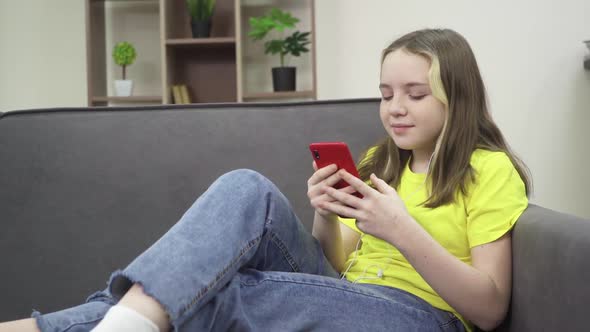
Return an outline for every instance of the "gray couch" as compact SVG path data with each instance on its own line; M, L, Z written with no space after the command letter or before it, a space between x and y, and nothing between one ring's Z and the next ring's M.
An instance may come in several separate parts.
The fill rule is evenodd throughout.
M33 308L46 313L79 303L91 292L104 288L110 272L125 265L166 231L213 180L223 173L236 168L251 168L263 173L276 183L292 202L303 223L310 229L313 215L306 196L306 181L312 172L310 155L307 146L311 141L338 140L346 141L355 155L381 137L383 131L378 118L378 99L363 99L304 103L196 105L132 108L31 110L0 114L0 262L1 266L0 321L27 317ZM590 250L590 221L531 205L517 225L514 234L514 289L510 315L502 331L579 331L588 329L590 262L586 257Z

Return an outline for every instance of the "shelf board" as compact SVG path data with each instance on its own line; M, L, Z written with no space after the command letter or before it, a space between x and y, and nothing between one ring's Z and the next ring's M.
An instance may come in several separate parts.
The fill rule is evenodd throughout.
M132 96L128 97L108 96L97 96L92 98L92 102L108 102L131 103L162 103L162 97L158 96Z
M113 2L124 3L149 2L158 3L158 0L91 0L89 1L93 3L100 2Z
M248 0L243 0L241 3L242 8L249 8L272 7L276 7L278 6L277 1L269 0L254 0L256 1Z
M292 99L301 98L313 98L314 94L312 90L307 90L303 91L292 91L274 92L248 93L243 95L243 101L249 100L262 99L287 99L294 98Z
M236 37L214 37L210 38L186 38L166 39L166 46L188 46L195 45L195 46L199 45L206 46L234 46L236 43Z

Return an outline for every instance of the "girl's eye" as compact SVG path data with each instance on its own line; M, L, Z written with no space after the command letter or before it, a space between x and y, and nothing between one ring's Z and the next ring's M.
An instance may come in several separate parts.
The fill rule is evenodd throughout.
M382 96L382 99L386 101L388 101L392 99L394 97L392 96Z
M419 100L423 99L426 95L425 94L423 95L410 95L410 99L415 100Z

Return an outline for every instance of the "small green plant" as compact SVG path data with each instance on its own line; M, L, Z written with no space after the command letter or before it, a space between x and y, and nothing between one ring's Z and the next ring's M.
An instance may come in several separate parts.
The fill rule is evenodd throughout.
M122 77L124 81L126 78L126 67L130 65L135 61L137 53L135 49L131 43L127 42L118 42L114 47L112 56L116 64L122 67Z
M189 13L193 21L198 22L203 22L207 21L212 17L216 1L214 0L186 0L187 6L189 10Z
M265 42L265 54L279 54L281 67L284 67L284 59L286 55L298 56L309 51L306 47L310 42L308 39L310 32L304 32L296 31L283 39L283 32L287 29L292 29L300 21L287 12L282 11L278 8L274 8L265 15L260 17L251 17L249 20L251 30L248 34L254 41L263 40L272 30L277 32L282 36L278 39L272 39Z

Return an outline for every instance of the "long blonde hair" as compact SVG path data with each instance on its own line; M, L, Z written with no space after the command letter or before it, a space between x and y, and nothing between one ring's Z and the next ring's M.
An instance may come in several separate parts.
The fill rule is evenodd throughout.
M467 41L457 32L447 29L425 29L406 34L389 45L382 53L381 64L389 53L400 50L424 57L430 62L429 84L433 94L446 108L446 118L434 151L427 176L429 180L429 196L423 205L432 208L454 202L458 189L466 196L468 183L476 180L470 162L473 151L478 148L494 151L503 151L509 157L525 185L528 196L533 189L528 168L510 149L499 129L493 121L488 110L486 91L475 57ZM396 146L392 138L388 136L378 144L369 159L366 152L360 159L366 161L359 165L359 172L362 179L367 181L372 172L397 189L404 168L409 161L411 154L411 150L403 150Z

